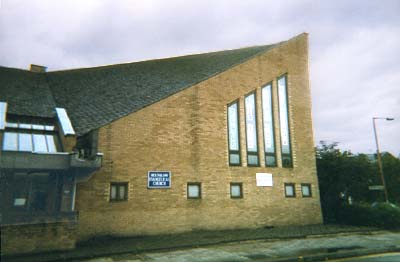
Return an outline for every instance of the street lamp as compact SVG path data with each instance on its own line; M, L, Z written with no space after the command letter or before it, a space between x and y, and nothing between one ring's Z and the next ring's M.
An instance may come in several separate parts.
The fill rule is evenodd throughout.
M385 196L385 200L388 204L388 194L385 180L383 172L383 170L380 153L378 139L376 128L375 120L378 119L382 119L388 121L393 121L394 119L395 118L381 117L373 117L372 120L373 120L373 124L375 139L377 150L377 157L379 170L383 187Z

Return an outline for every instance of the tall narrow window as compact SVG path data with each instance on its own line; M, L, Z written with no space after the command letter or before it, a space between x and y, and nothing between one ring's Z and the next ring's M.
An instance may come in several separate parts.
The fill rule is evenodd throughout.
M233 166L237 166L241 165L240 153L239 124L239 105L238 101L237 101L229 105L228 106L228 132L229 154L229 164Z
M286 74L278 79L278 87L279 109L280 131L281 142L282 164L283 167L292 167L292 156L290 142L290 135L289 120L288 107L287 84L287 79Z
M7 111L7 103L5 102L0 102L0 130L3 130L5 127Z
M302 196L305 197L312 197L311 188L311 184L301 184L301 188Z
M245 97L245 99L246 131L247 153L247 158L248 166L259 166L258 150L257 135L256 113L255 98L255 94L254 92Z
M276 166L276 157L275 144L274 133L273 116L272 93L272 85L267 83L262 89L262 102L263 124L264 143L265 157L265 166Z

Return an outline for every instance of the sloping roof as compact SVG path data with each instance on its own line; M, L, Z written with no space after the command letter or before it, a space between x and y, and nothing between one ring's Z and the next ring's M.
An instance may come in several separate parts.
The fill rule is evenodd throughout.
M54 116L54 106L66 108L78 136L105 125L115 120L145 107L222 72L278 45L279 44L250 47L232 50L147 61L98 67L41 73L34 73L16 69L0 68L0 101L8 101L10 113L25 114L39 116Z
M12 114L32 116L43 117L54 117L56 113L54 109L56 105L43 74L35 73L28 71L17 69L2 67L0 67L0 101L6 101L8 104L8 112Z

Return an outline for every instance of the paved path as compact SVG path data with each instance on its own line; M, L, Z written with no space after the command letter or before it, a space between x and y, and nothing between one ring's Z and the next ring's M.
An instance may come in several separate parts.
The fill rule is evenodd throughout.
M339 225L309 225L305 226L288 226L284 227L215 231L199 231L176 234L134 237L128 238L113 238L107 237L99 238L79 244L76 249L66 251L35 254L26 254L10 256L1 256L1 261L14 262L21 262L42 261L46 262L63 261L87 261L91 258L102 258L98 261L111 261L118 258L117 254L124 262L125 256L121 254L132 254L127 256L125 261L142 261L146 258L151 261L157 261L171 255L177 259L182 256L181 261L192 261L193 257L202 261L208 261L213 258L217 258L240 261L246 261L292 254L285 247L302 248L302 252L307 252L314 248L329 248L329 246L319 247L318 243L323 242L323 238L336 236L342 234L364 235L368 236L377 232L383 232L376 228ZM258 248L262 251L252 252L240 251L242 246L246 247L254 243L258 245L263 243L267 246L262 245ZM304 238L309 241L317 239L314 244L301 243L295 241ZM155 252L170 251L179 250L176 257L174 252L160 253ZM184 250L190 249L196 254L192 256ZM277 241L285 241L280 244L273 244ZM184 260L184 256L189 256L190 260ZM230 246L234 246L233 250L229 250ZM325 236L318 240L318 236ZM316 253L318 250L311 250Z
M274 259L288 257L311 256L320 253L336 253L347 252L353 250L365 250L400 249L400 232L396 233L382 231L377 233L348 235L340 234L333 236L308 237L303 239L297 239L273 241L258 240L227 244L223 244L199 248L194 248L175 251L150 253L118 255L87 260L79 260L87 262L112 262L116 261L133 262L212 262L226 262L273 261Z
M381 254L371 255L359 257L355 257L343 259L335 260L331 260L331 262L399 262L400 260L400 253L388 253L384 254Z

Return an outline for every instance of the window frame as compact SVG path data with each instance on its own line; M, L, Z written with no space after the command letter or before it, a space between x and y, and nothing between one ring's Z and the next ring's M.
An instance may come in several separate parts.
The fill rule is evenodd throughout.
M240 135L240 100L238 99L227 105L227 123L228 143L228 160L229 166L240 166L242 165L241 154L241 145L240 140L241 142ZM237 126L238 134L237 132L238 140L238 150L231 150L230 145L230 135L229 111L229 107L233 105L235 104L237 105L236 112L237 122ZM231 154L238 154L239 158L239 163L231 163Z
M129 182L110 182L110 194L109 201L112 202L118 202L127 201L128 199L128 188ZM116 186L116 198L113 199L112 196L112 187L115 186ZM124 191L125 193L123 198L120 198L120 187L124 187L125 188Z
M3 151L29 152L44 153L55 153L63 151L62 143L60 138L55 124L31 120L26 121L25 119L17 120L19 119L13 119L10 121L6 122L5 128L3 132L3 136L2 140L1 149ZM5 149L6 143L6 133L11 134L16 134L15 145L16 143L16 149ZM21 150L21 137L25 134L29 135L30 145L30 150ZM46 151L40 151L36 150L38 144L36 143L35 139L35 135L39 135L41 139L44 139L44 144L41 145L46 147ZM54 144L55 151L49 151L54 146L49 144L49 140L48 136L52 136ZM44 127L39 130L38 126ZM30 126L29 128L22 125Z
M230 195L231 199L242 199L243 197L243 183L235 182L231 182L230 185ZM240 190L240 195L238 196L233 196L232 193L232 186L239 186Z
M4 130L5 128L7 112L7 108L8 106L7 102L0 101L0 130Z
M29 206L29 195L31 187L32 181L31 176L30 178L29 173L25 172L15 172L13 175L13 183L14 185L17 180L19 185L15 190L12 191L12 209L19 210L28 210ZM17 199L24 199L24 204L22 205L15 205L15 200Z
M188 182L187 185L187 199L192 199L197 200L195 199L200 199L202 198L202 194L201 183L199 182ZM189 195L189 187L192 186L197 186L199 190L198 189L198 193L199 195L195 197Z
M288 198L296 198L296 190L295 183L284 183L284 187L285 197ZM291 186L293 189L293 195L289 195L286 193L288 193L286 189L287 186Z
M265 166L268 167L277 167L277 145L275 135L275 126L274 105L274 99L273 95L274 91L273 90L274 88L273 81L271 81L264 84L261 88L261 101L262 123L263 142L264 148L264 156ZM274 148L274 152L267 152L266 150L265 141L266 143L265 136L265 123L264 119L265 115L264 108L264 101L263 97L264 91L267 86L270 86L270 103L271 107L270 109L271 113L272 129L272 143ZM273 165L268 165L267 162L267 156L275 158L275 164Z
M288 73L286 73L276 78L276 83L277 83L278 105L279 124L280 140L281 157L282 165L283 168L293 168L293 155L292 140L290 119L290 113L289 109L290 109L289 103L288 78ZM282 80L280 79L285 79L285 89L286 105L286 109L287 115L286 113L287 122L288 136L289 144L288 142L289 153L283 153L282 134L282 130L281 126L282 122L281 115L281 104L280 102L281 98L279 90L279 80ZM284 158L289 157L290 161L290 163L285 165Z
M247 160L247 166L250 167L260 167L259 149L258 140L258 133L257 114L257 99L256 90L253 91L244 96L244 101L245 125L246 148ZM257 152L249 151L248 149L248 145L247 118L247 113L246 98L250 96L254 94L254 108L255 136L255 140ZM249 164L249 156L256 156L257 158L257 164Z
M63 176L61 176L59 172L46 170L41 171L41 170L30 171L24 170L13 170L15 171L6 172L5 175L11 178L10 182L12 186L15 186L15 190L12 190L8 204L6 204L9 208L18 212L28 212L33 214L47 212L59 212L62 208L62 196L63 194L62 189L64 186L68 186L75 182L71 176L69 182L65 181ZM46 201L43 202L37 199L38 194L45 193L45 197ZM16 199L24 199L24 205L16 205ZM72 196L71 190L67 195ZM51 198L51 202L47 200Z
M312 188L311 183L302 183L301 185L301 189L302 197L305 198L311 198L312 196ZM304 195L303 191L303 187L308 187L309 193L309 195Z

